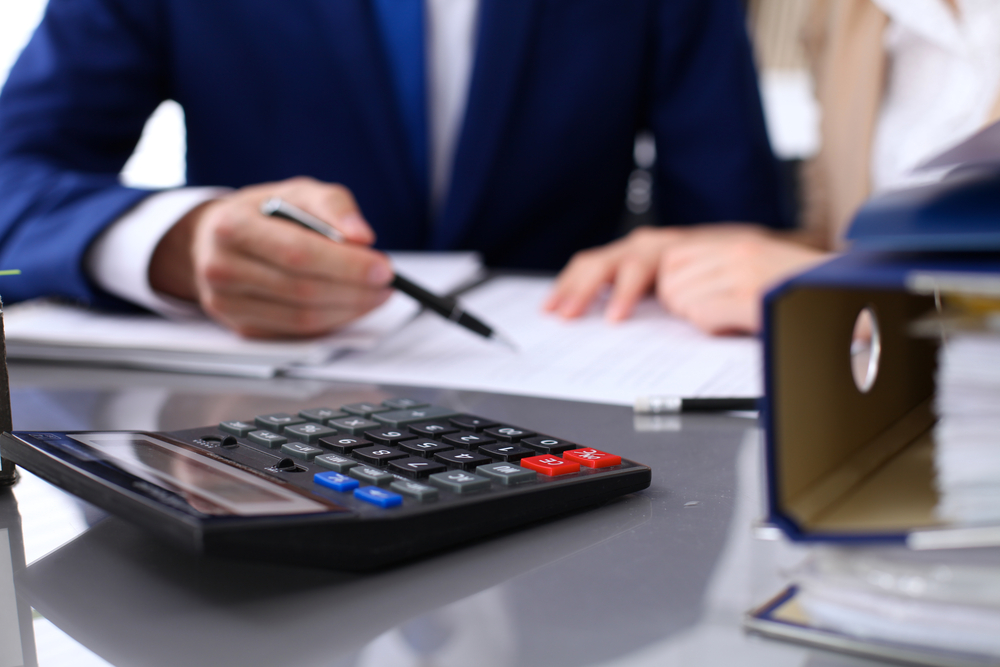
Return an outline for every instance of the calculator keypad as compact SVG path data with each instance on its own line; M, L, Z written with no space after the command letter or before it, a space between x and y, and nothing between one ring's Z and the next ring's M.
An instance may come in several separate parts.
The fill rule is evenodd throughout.
M264 430L256 430L249 433L246 437L252 442L270 448L276 448L288 442L288 438L279 434Z
M382 508L389 508L401 505L403 500L402 496L396 493L375 487L361 487L354 490L354 497Z
M540 455L527 458L521 460L520 464L525 467L531 469L544 475L552 477L580 471L580 464L568 461L553 455Z
M470 415L458 415L449 420L451 424L461 429L472 431L480 431L498 425L498 423L494 421Z
M497 426L495 427L484 429L484 434L497 440L508 442L517 442L524 438L531 437L536 433L509 426Z
M426 407L377 413L371 417L382 424L395 427L399 427L414 423L428 421L450 416L455 414L454 411L439 407L433 406Z
M456 427L448 423L439 421L409 424L408 429L417 436L437 438L443 435L454 433L460 430Z
M376 429L367 431L364 434L365 437L375 443L387 445L394 445L405 440L410 440L417 437L407 431L391 429Z
M354 435L361 435L364 431L382 426L381 424L359 416L354 416L331 420L328 425L334 428L339 432Z
M321 438L332 436L337 434L336 430L327 426L311 422L303 423L285 427L283 433L290 438L310 443L315 443Z
M388 470L411 478L418 479L425 478L431 474L435 474L440 472L444 472L448 469L446 465L442 463L418 457L408 457L405 458L393 460L388 463Z
M375 446L360 448L353 450L352 455L357 459L365 463L378 467L384 467L390 460L407 457L406 453L391 447L380 445Z
M427 458L431 458L437 453L447 451L454 449L452 446L443 444L432 440L415 439L400 443L399 448L411 454Z
M527 456L534 456L536 452L516 444L506 443L496 443L479 447L479 452L488 456L495 460L507 462L517 461Z
M373 414L379 412L385 412L391 409L383 405L363 402L341 406L343 411L354 415L358 415L364 417L369 417Z
M283 429L288 426L304 423L306 420L296 415L292 415L287 413L272 413L274 414L260 415L255 418L255 422L259 428L282 434Z
M360 486L360 481L335 472L324 472L314 474L314 479L315 483L339 492L345 492L352 491Z
M439 495L438 489L432 486L416 482L404 480L396 480L390 485L390 489L406 496L412 497L420 502L431 502L438 499Z
M291 456L302 460L311 461L318 455L324 453L324 450L304 443L296 442L286 444L281 447L281 451Z
M490 486L490 480L484 477L466 472L460 471L450 471L435 474L428 477L431 483L460 495L475 493L488 490Z
M386 486L395 479L392 474L369 466L358 466L360 467L351 468L348 474L353 477L366 483L378 486Z
M359 465L357 461L351 459L337 454L324 454L315 457L314 462L323 467L337 472L344 473L350 469Z
M439 502L442 491L461 496L527 484L544 484L546 480L576 473L587 475L623 464L617 455L473 415L463 414L403 397L378 403L354 403L337 408L325 407L302 410L296 414L276 413L256 416L253 421L231 421L218 424L221 431L247 439L255 445L304 462L295 469L314 463L312 482L324 491L349 494L366 504L387 509L407 503ZM274 471L295 468L290 458L288 467L275 466Z
M492 459L484 455L464 450L452 450L434 455L433 459L450 467L456 467L468 471L473 471L479 466L491 463Z
M475 449L483 445L493 444L495 440L480 434L460 431L456 433L442 436L441 441L446 444L465 449Z
M341 410L337 410L330 408L316 408L299 411L298 415L306 420L317 423L326 425L328 421L335 419L347 417L349 415Z
M537 452L545 454L558 454L566 450L579 448L578 444L569 441L542 435L535 436L523 439L520 444L530 448Z
M564 451L562 457L565 459L576 462L583 466L591 468L604 468L622 464L622 460L620 456L611 454L591 448L583 448L579 449Z
M364 439L346 436L337 438L322 438L316 442L320 446L341 454L349 454L355 449L370 446L374 443Z
M491 463L493 464L484 465L477 468L477 473L490 478L504 485L514 485L537 480L537 473L519 466L508 463Z
M239 421L224 421L219 424L219 429L227 433L241 437L245 437L252 431L256 430L257 426L255 424Z

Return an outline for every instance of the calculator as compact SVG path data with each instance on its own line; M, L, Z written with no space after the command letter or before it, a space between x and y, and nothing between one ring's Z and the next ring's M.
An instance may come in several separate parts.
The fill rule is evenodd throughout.
M4 432L0 446L3 456L62 489L171 542L204 554L359 571L376 569L529 523L602 503L649 487L651 468L621 457L604 443L578 443L495 420L405 398L259 415L206 427L167 432Z

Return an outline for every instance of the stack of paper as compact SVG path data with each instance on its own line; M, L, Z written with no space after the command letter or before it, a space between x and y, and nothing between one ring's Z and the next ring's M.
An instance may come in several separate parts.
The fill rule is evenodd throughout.
M851 638L981 656L983 664L995 664L1000 655L1000 550L991 549L915 552L900 548L822 548L814 551L808 561L792 575L798 588L797 599L813 627L839 632ZM932 660L929 655L926 664L961 664L956 661Z
M936 410L939 420L935 428L935 460L939 498L937 512L941 519L957 524L1000 523L1000 332L984 331L952 331L941 347L937 377Z
M17 304L4 309L4 320L8 358L87 362L189 372L266 377L293 366L324 363L345 351L371 349L384 337L402 327L419 312L419 305L407 296L397 293L378 309L331 336L305 341L265 341L245 339L204 318L179 321L148 314L125 315L102 313L78 307L42 301ZM476 253L392 253L393 264L399 273L409 276L432 291L446 293L470 282L481 272L481 264Z

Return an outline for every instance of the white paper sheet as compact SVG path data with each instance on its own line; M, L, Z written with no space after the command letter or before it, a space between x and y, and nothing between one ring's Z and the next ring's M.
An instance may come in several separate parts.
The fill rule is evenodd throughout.
M979 131L967 139L929 158L915 168L914 172L932 171L953 168L959 166L988 166L1000 163L1000 122L994 122Z
M571 323L543 313L540 306L553 285L550 279L507 277L494 279L463 297L465 307L515 342L520 350L515 353L473 334L429 312L367 352L350 354L325 365L294 370L296 375L316 378L480 390L616 404L631 405L637 396L659 394L693 397L759 396L762 392L760 343L756 338L710 337L666 313L652 299L642 303L632 319L610 326L597 312Z
M109 314L78 307L44 301L16 304L3 309L8 357L87 362L190 372L266 377L289 365L322 363L347 350L371 349L384 337L404 326L419 310L419 305L408 296L397 293L384 305L342 330L330 336L306 341L265 341L245 339L204 318L178 321L147 314ZM433 291L445 293L467 283L481 271L481 264L476 253L390 253L397 271Z

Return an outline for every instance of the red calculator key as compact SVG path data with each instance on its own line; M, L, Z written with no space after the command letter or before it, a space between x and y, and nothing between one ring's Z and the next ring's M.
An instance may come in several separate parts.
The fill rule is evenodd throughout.
M555 476L579 471L580 467L578 463L567 461L555 456L549 455L540 455L522 459L519 464L523 467L533 470L541 474L549 476Z
M590 468L602 468L620 465L622 461L620 456L611 454L591 448L580 448L582 449L569 450L562 453L563 458L573 461Z

